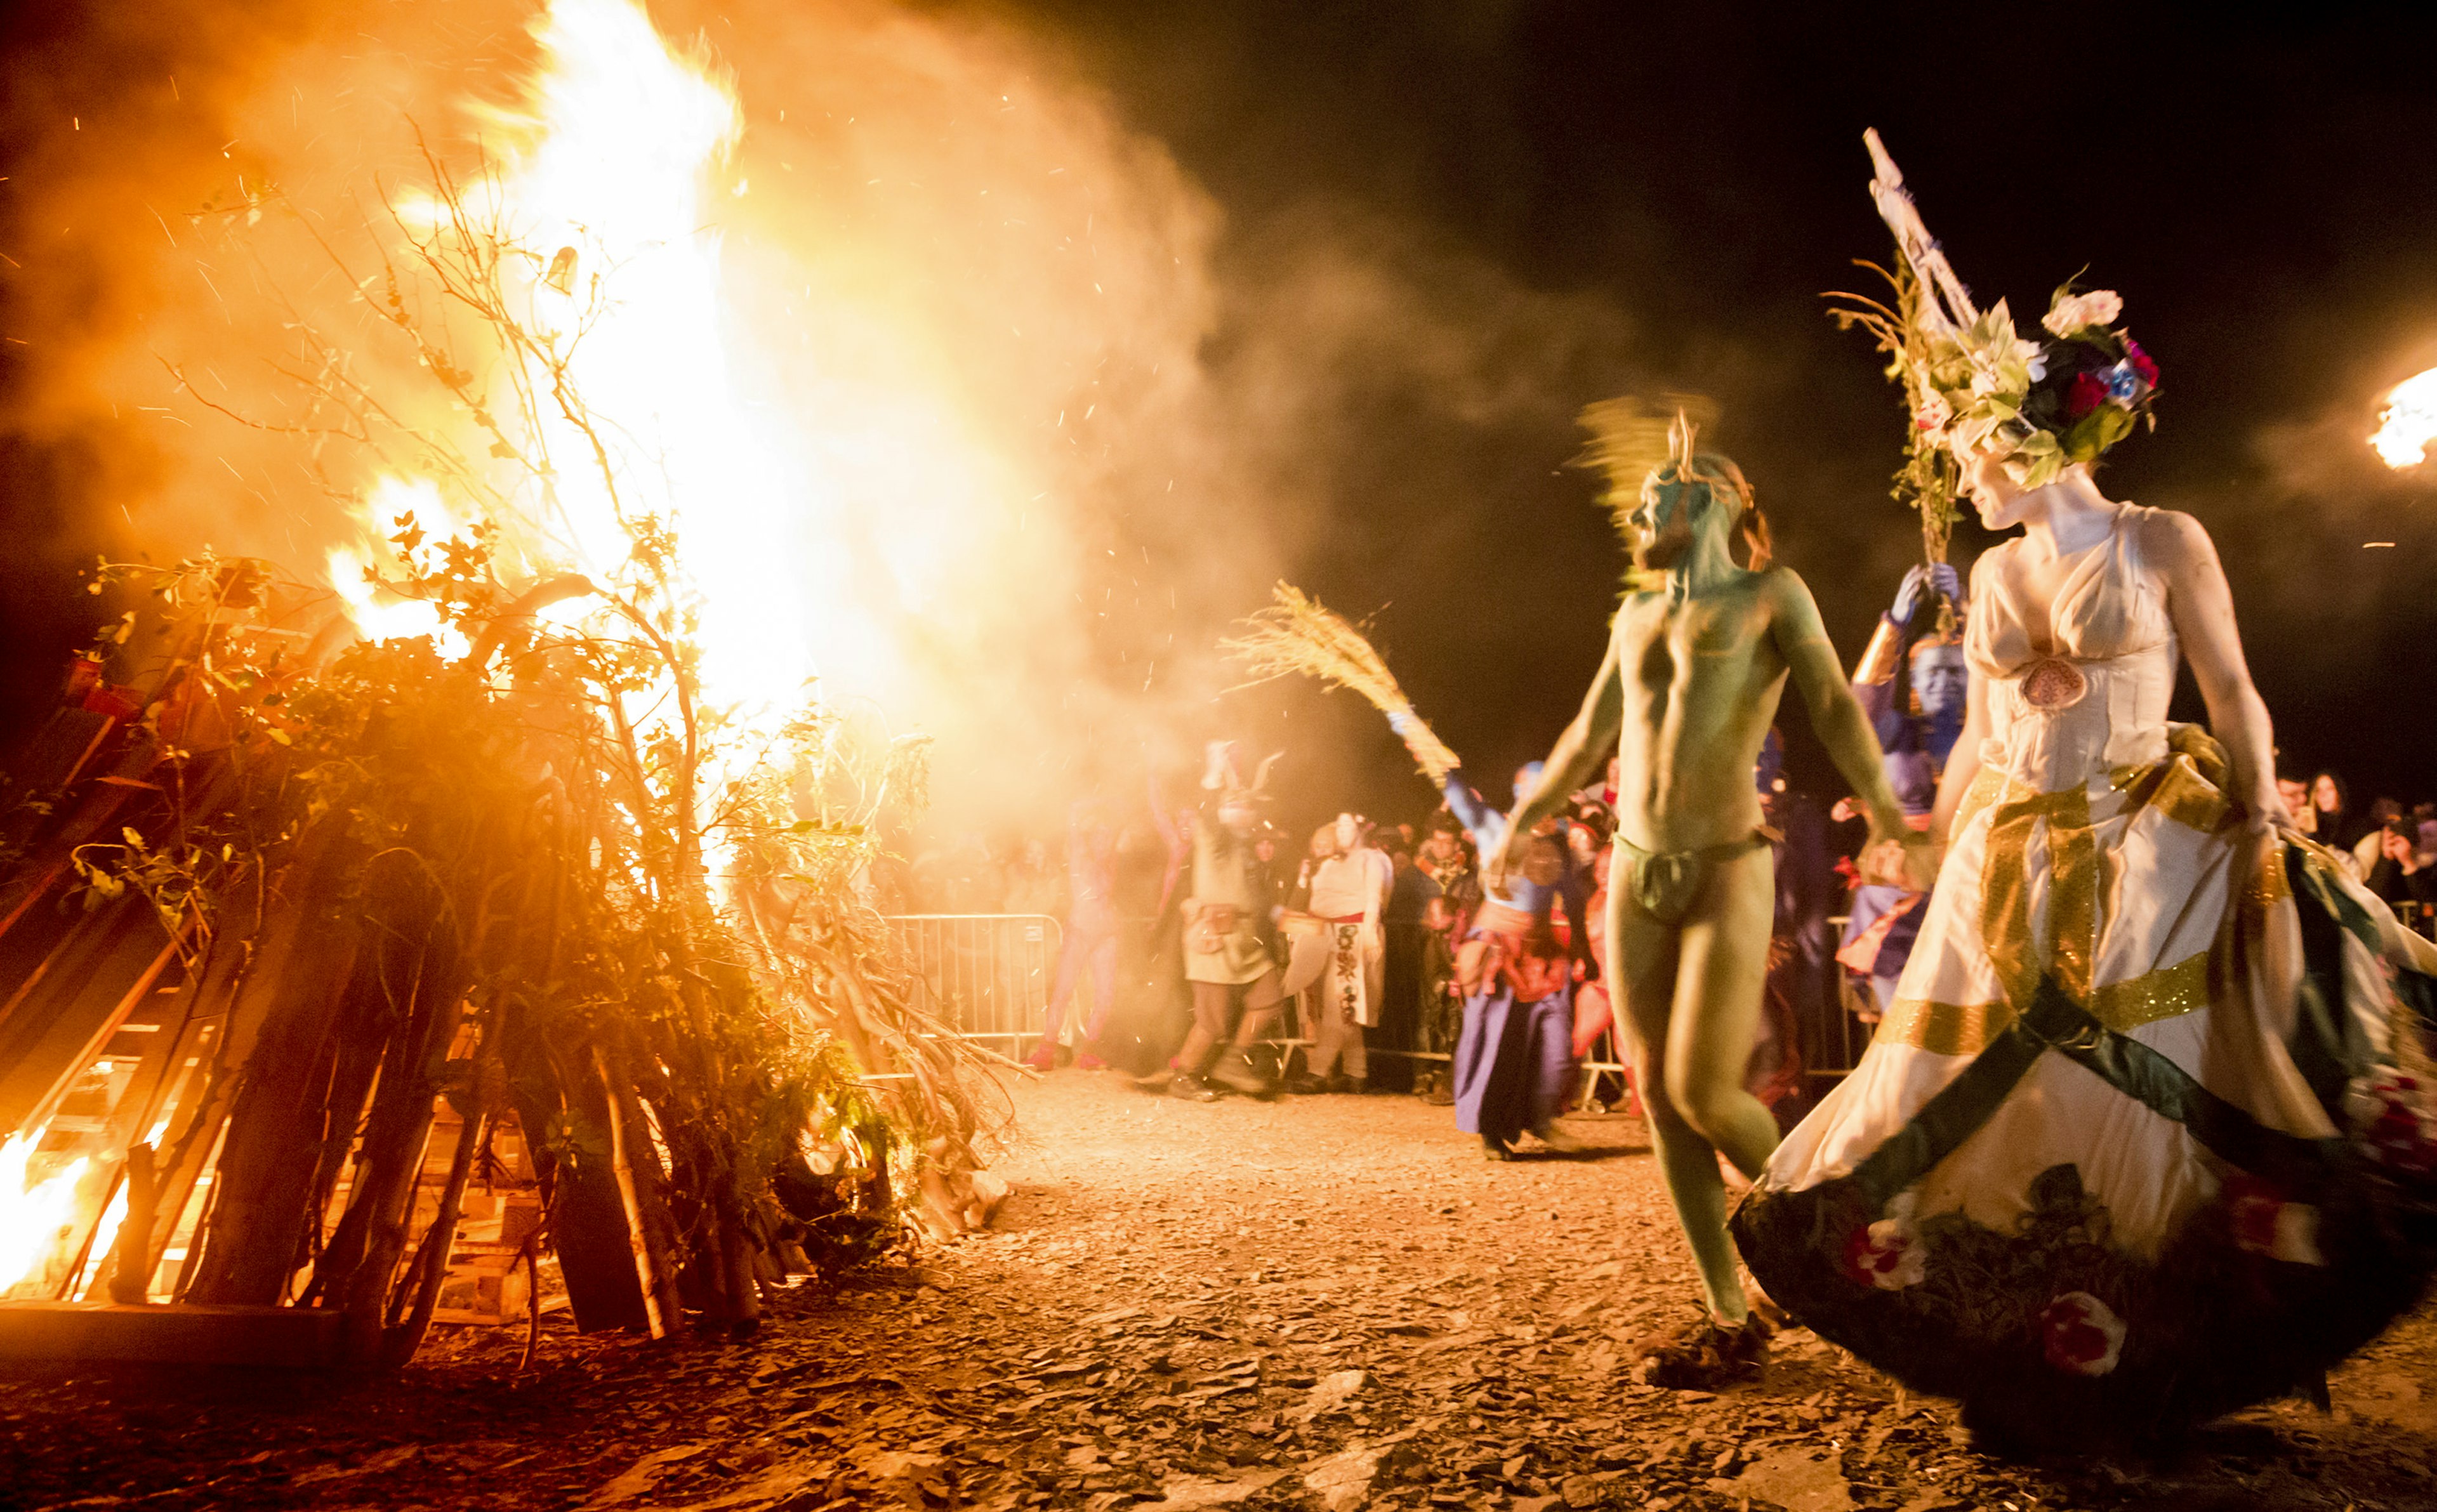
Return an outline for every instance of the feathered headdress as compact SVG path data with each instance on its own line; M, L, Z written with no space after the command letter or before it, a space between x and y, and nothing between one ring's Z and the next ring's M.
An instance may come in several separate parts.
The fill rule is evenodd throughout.
M1889 375L1903 383L1915 427L1906 469L1899 475L1897 494L1921 508L1933 560L1943 560L1944 526L1952 517L1955 469L1947 449L1994 452L2017 482L2027 488L2050 482L2067 464L2092 462L2150 415L2159 374L2155 364L2117 322L2123 301L2112 290L2076 291L2070 282L2055 290L2042 325L2050 340L2021 337L2005 300L1981 312L1930 235L1874 129L1864 136L1875 166L1870 194L1898 242L1899 267L1883 272L1896 290L1893 305L1852 294L1831 295L1849 303L1832 313L1842 326L1868 329L1890 357Z
M1598 468L1606 480L1600 499L1627 547L1637 545L1639 533L1630 519L1651 479L1674 478L1701 481L1740 524L1754 571L1765 567L1771 557L1769 531L1744 474L1728 458L1696 447L1701 428L1716 424L1720 410L1714 401L1701 395L1669 394L1653 407L1632 394L1597 402L1583 408L1577 420L1589 438L1574 465ZM1627 574L1628 588L1644 587L1638 571Z

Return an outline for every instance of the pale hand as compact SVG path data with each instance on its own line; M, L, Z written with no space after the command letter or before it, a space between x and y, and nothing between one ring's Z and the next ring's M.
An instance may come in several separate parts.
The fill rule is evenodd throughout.
M1927 835L1907 830L1902 836L1890 836L1875 829L1857 858L1857 870L1863 880L1870 884L1896 886L1914 892L1928 892L1935 886L1942 851Z

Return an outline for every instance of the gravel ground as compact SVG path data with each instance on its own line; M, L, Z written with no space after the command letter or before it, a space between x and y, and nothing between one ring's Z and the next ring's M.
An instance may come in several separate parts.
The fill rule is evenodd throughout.
M1390 1096L1194 1105L1139 1094L1116 1078L1066 1072L1013 1088L1025 1140L1001 1169L1017 1183L997 1228L835 1293L793 1293L751 1341L659 1347L547 1330L536 1366L514 1374L516 1338L455 1330L400 1380L339 1382L229 1372L11 1373L0 1379L0 1507L577 1507L806 1512L852 1507L1310 1508L2437 1508L2437 1322L2425 1309L2337 1375L2332 1414L2283 1402L2216 1424L2146 1458L2006 1462L1975 1451L1948 1403L1911 1397L1801 1330L1783 1334L1765 1382L1723 1395L1665 1392L1632 1381L1632 1342L1693 1315L1694 1286L1639 1123L1619 1117L1572 1121L1591 1156L1487 1164L1442 1109Z

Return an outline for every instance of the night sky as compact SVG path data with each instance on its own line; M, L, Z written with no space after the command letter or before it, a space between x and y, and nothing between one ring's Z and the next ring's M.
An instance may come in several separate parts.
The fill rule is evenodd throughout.
M2218 540L2259 683L2290 763L2334 763L2373 791L2432 796L2430 673L2437 669L2437 476L2391 476L2361 444L2385 387L2437 361L2437 110L2428 24L2332 14L2254 27L2177 8L2113 8L2056 28L2017 9L1534 5L1439 7L1237 4L1180 20L1171 7L1036 5L1026 12L1076 38L1090 71L1225 204L1235 247L1256 245L1317 200L1364 203L1422 235L1453 239L1539 288L1610 294L1636 313L1629 350L1591 356L1579 395L1680 389L1717 395L1728 416L1718 438L1752 477L1786 560L1809 579L1849 659L1919 545L1910 517L1884 495L1903 421L1866 339L1832 329L1819 292L1872 286L1850 259L1891 255L1867 189L1863 128L1878 126L1975 298L2009 297L2026 329L2068 276L2124 292L2129 324L2165 366L2159 429L2113 451L2101 482L2112 496L2191 510ZM1566 411L1492 431L1415 437L1402 422L1413 394L1377 394L1378 445L1345 456L1336 513L1302 581L1332 604L1386 607L1381 636L1416 703L1485 771L1538 751L1567 718L1599 655L1619 555L1581 473L1555 470L1578 444ZM1407 505L1416 458L1471 478L1480 507L1454 520ZM1954 552L1966 565L1989 539L1967 519ZM2179 716L2201 718L2187 680Z
M2336 764L2370 792L2437 797L2429 673L2437 667L2437 472L2390 475L2362 443L2385 388L2437 361L2437 22L2330 12L2253 27L2176 7L2054 12L2016 8L1828 8L1231 3L1198 7L1076 1L926 10L1016 27L1064 53L1133 130L1163 142L1225 216L1217 262L1243 288L1321 223L1433 291L1432 319L1538 335L1522 398L1466 409L1437 390L1428 364L1392 363L1340 384L1314 517L1298 521L1284 571L1337 607L1368 614L1416 704L1482 773L1539 753L1569 715L1599 656L1622 556L1574 456L1579 406L1618 392L1704 391L1725 405L1716 443L1743 462L1778 533L1779 557L1807 577L1849 661L1919 547L1914 520L1885 497L1904 420L1866 339L1832 327L1820 292L1873 287L1852 259L1890 255L1868 196L1862 129L1879 127L1959 271L1983 304L2008 296L2026 329L2067 277L2124 293L2127 322L2164 367L2159 430L2113 452L2101 484L2113 496L2192 511L2217 538L2288 765ZM64 571L94 535L75 446L28 441L21 354L0 354L0 520L10 543L0 604L12 652L0 689L19 724L90 617ZM73 85L106 102L115 78L104 46L148 48L138 7L23 8L0 41L14 72L78 67ZM1314 729L1355 743L1375 812L1427 807L1384 728L1341 709ZM22 262L55 256L17 200L0 197L0 324L26 319ZM1 174L38 146L39 130L12 114L0 133ZM153 51L276 49L278 26ZM1547 311L1580 310L1578 339L1548 343ZM1205 359L1223 372L1238 349L1223 320ZM1797 739L1796 773L1826 790L1818 755ZM1537 323L1501 322L1497 302L1530 299ZM1966 522L1955 552L1966 565L1987 540ZM269 8L305 32L304 5ZM1212 518L1214 536L1258 523Z

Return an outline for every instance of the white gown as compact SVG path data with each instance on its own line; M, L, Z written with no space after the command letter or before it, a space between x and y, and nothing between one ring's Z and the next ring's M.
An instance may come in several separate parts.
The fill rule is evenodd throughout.
M2324 851L2293 838L2259 853L2227 797L2224 755L2204 732L2166 721L2179 659L2164 582L2140 557L2140 507L2125 506L2109 536L2075 563L2052 607L2053 653L2037 652L1992 549L1974 569L1966 653L1988 692L1991 731L1894 1002L1861 1064L1781 1145L1733 1222L1748 1264L1771 1295L1819 1332L1922 1389L1972 1400L1987 1420L2049 1439L2202 1416L2308 1384L2414 1299L2437 1252L2428 1175L2436 1157L2420 1007L2430 999L2400 925Z

